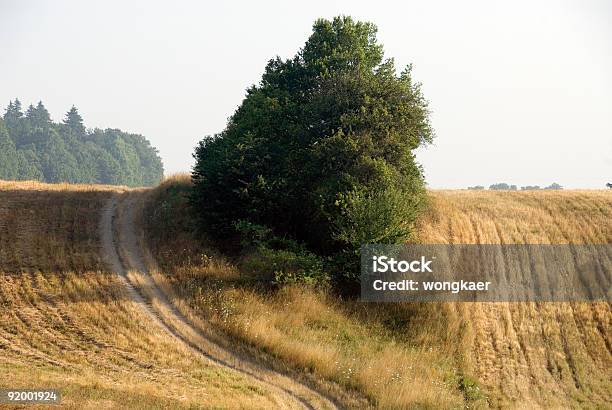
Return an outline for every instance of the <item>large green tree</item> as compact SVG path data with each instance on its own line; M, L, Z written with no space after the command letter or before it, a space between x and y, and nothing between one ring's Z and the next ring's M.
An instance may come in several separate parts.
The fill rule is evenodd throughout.
M13 122L18 120L23 117L23 113L21 107L21 102L17 99L16 98L14 102L10 101L5 111L3 118L6 122Z
M355 21L349 17L337 17L331 21L322 19L315 22L312 34L302 49L290 60L275 58L269 62L259 85L249 88L246 97L221 134L200 141L195 153L193 204L200 215L200 227L219 237L230 235L236 222L242 220L270 227L276 235L288 236L303 242L311 249L321 254L354 254L361 243L393 243L406 239L423 196L423 176L412 152L416 148L431 141L434 135L428 119L427 103L411 76L410 66L397 75L393 60L383 58L383 48L376 40L376 28L373 24Z

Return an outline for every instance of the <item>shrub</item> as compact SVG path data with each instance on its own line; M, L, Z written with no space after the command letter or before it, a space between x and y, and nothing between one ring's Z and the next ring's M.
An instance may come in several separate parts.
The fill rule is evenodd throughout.
M316 255L306 250L297 252L286 250L277 250L266 248L260 248L256 255L261 259L261 263L265 265L267 270L273 274L274 282L278 284L297 283L302 283L323 286L329 283L330 277L328 273L324 270L322 259Z
M290 239L275 237L269 228L246 221L240 221L235 224L236 229L240 232L242 238L241 242L243 246L247 250L242 262L243 269L258 277L272 280L275 284L302 283L312 285L326 286L330 280L330 276L325 270L322 258L309 251L305 247Z

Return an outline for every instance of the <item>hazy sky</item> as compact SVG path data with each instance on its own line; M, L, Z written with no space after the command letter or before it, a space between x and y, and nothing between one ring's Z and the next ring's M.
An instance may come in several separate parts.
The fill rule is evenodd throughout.
M0 1L0 102L4 108L15 96L25 105L42 100L56 122L75 103L89 127L112 127L143 134L160 150L167 173L191 170L193 148L201 137L221 131L251 84L258 82L267 61L276 55L291 57L305 43L315 18L344 14L376 23L387 57L394 57L399 67L413 62L415 79L421 82L432 111L432 123L438 135L434 145L417 153L431 188L460 187L504 181L518 185L559 183L568 187L601 187L612 178L612 3L608 1L383 1L192 1Z

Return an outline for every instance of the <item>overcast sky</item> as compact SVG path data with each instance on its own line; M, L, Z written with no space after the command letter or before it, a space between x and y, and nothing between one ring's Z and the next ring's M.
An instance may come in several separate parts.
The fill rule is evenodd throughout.
M387 57L394 57L399 67L413 62L415 79L421 83L432 112L432 122L437 134L435 144L417 153L431 188L456 188L504 181L518 185L559 183L567 187L601 188L612 179L612 3L608 1L383 1L192 1L18 1L0 0L0 102L3 108L16 96L26 105L42 100L56 122L73 104L78 107L88 127L111 127L145 135L159 150L167 173L191 170L193 148L201 137L220 132L245 95L245 89L259 80L267 61L274 56L291 57L305 43L315 19L343 14L376 23Z

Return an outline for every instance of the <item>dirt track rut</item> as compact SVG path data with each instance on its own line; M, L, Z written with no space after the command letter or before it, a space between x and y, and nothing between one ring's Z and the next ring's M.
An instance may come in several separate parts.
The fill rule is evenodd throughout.
M150 318L153 324L169 334L188 349L206 358L215 365L237 371L261 386L273 396L279 408L333 409L338 407L331 400L307 386L285 375L264 367L248 358L221 347L195 326L170 302L162 290L158 287L148 271L137 236L135 227L137 200L134 193L117 194L110 198L103 212L100 224L102 246L104 257L109 268L116 272L125 286L130 297ZM137 273L138 281L133 275Z

